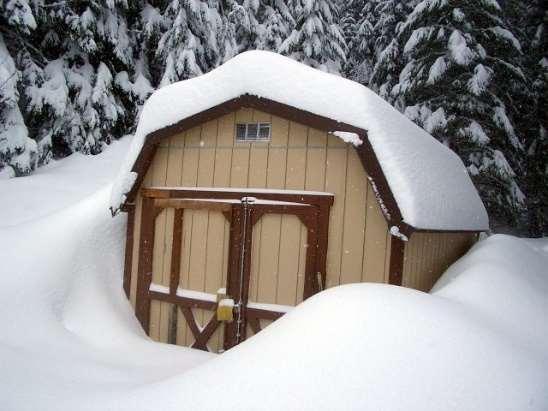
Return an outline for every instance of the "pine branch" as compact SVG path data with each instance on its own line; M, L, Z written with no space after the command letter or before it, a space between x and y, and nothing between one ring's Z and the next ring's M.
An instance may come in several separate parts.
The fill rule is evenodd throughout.
M0 92L4 86L10 81L10 79L16 75L17 71L14 71L4 82L0 84Z

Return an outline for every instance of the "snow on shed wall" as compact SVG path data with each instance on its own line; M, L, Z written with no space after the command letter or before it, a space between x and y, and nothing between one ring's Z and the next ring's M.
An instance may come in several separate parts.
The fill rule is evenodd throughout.
M330 192L336 195L330 215L329 247L327 258L327 283L328 287L355 282L387 282L390 254L390 238L387 225L354 147L331 134L255 110L242 109L165 140L159 146L142 186L184 186L289 189ZM267 215L254 227L250 293L250 301L287 305L295 305L302 301L306 239L306 230L297 218L293 216ZM225 286L229 232L223 216L216 212L187 210L183 218L184 240L181 265L181 287L214 294L218 288ZM157 218L153 264L153 283L168 286L169 282L173 225L173 209L161 213ZM270 143L237 143L234 138L235 122L272 121L272 139ZM167 342L169 335L168 323L171 313L170 304L153 302L151 309L151 337L159 341ZM142 197L137 195L134 233L131 299L135 302L138 251ZM177 343L188 346L193 342L184 320L178 313ZM220 335L216 334L210 343L212 349L220 347ZM206 313L200 311L197 317L203 324L208 320Z
M111 205L116 210L136 178L130 172L148 134L236 97L247 93L263 97L367 130L370 141L400 208L405 222L417 228L474 230L484 230L488 228L487 214L476 190L473 186L464 166L456 154L441 144L371 91L357 83L313 69L283 56L263 51L253 51L240 54L215 70L197 78L176 83L158 90L149 98L142 111L133 144L113 189Z

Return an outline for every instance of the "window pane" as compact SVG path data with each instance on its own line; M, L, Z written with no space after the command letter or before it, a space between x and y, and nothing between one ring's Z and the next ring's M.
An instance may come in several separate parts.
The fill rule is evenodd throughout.
M237 124L236 129L236 138L239 140L245 140L246 138L246 124Z
M257 139L258 131L258 124L255 124L251 123L247 125L247 132L246 139L251 140Z
M259 134L259 138L262 139L269 139L270 137L270 124L268 123L261 123L260 125Z

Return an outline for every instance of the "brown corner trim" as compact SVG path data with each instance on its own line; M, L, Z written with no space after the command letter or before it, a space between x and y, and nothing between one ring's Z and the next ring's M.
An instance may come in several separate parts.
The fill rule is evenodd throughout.
M378 159L369 141L366 133L359 135L363 143L355 148L364 169L369 177L370 182L382 212L389 225L396 225L402 232L403 228L403 220L401 212L378 160ZM412 227L405 224L406 227Z
M139 246L139 256L137 268L137 289L135 311L137 317L146 333L149 334L150 312L150 304L149 291L152 278L152 265L153 251L152 246L154 243L155 229L155 218L154 199L144 198L142 204L140 233Z
M127 220L125 254L124 265L123 284L123 288L128 299L130 298L130 291L131 275L133 259L134 228L135 206L133 205L125 204L125 210L128 214Z
M399 238L391 235L391 249L389 267L389 284L394 285L401 286L403 281L404 256L405 248L405 242Z

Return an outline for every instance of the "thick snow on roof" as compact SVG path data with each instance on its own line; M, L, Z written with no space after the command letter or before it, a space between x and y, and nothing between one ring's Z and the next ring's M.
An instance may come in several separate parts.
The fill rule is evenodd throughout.
M131 176L131 169L141 150L146 136L150 133L229 100L247 93L268 99L367 130L370 141L402 213L405 222L417 228L444 229L488 229L488 218L483 205L467 174L465 167L457 156L367 88L357 83L309 67L278 54L262 51L251 51L240 54L216 69L202 76L170 85L155 92L147 101L142 111L134 141L112 192L111 206L116 210L124 200L124 195L134 183L135 175Z

